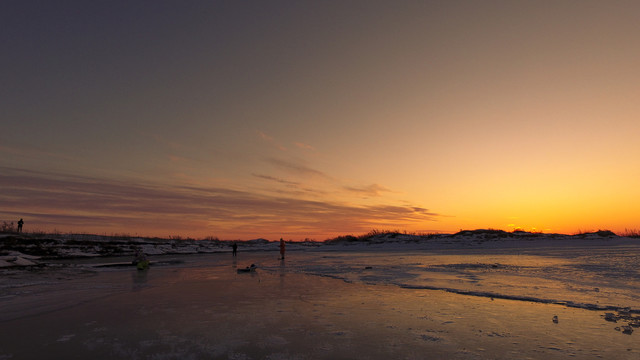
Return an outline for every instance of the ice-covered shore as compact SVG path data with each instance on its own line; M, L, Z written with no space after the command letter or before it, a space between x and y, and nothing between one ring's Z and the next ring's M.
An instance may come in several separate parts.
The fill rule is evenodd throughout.
M298 266L290 266L290 271L337 278L347 281L393 285L409 289L439 290L464 295L554 304L586 309L640 313L640 259L640 239L621 237L606 231L575 235L545 234L521 232L509 233L497 230L475 230L456 233L423 236L397 233L379 233L359 237L347 236L324 242L288 242L287 249L288 253L310 254L296 257L308 259ZM62 235L41 238L36 236L0 236L0 268L45 268L84 259L93 267L110 267L130 264L134 254L140 251L152 259L152 265L171 264L165 259L172 255L186 256L231 253L232 241L159 239L78 235ZM276 253L279 249L278 241L258 240L238 242L240 253Z
M545 234L521 232L510 233L497 230L475 230L449 234L417 235L394 233L382 233L364 237L348 236L322 242L287 242L287 251L315 250L330 251L395 251L461 249L502 249L535 247L614 246L628 244L640 244L640 239L621 237L609 232L597 232L577 235ZM148 255L194 254L230 252L233 241L178 239L168 239L77 234L43 235L25 234L21 235L7 234L0 234L0 267L43 265L49 259L131 256L138 250ZM278 242L264 239L237 241L242 251L275 251L279 249Z
M585 359L639 359L638 339L640 320L640 245L637 240L594 233L577 236L526 234L481 231L423 237L400 234L378 234L369 238L346 238L326 243L288 243L286 261L278 259L278 243L261 240L240 244L238 257L232 257L229 242L71 237L57 239L1 238L3 256L15 264L0 269L0 324L11 332L0 338L0 359L39 358L45 353L54 358L200 359L423 359L427 353L433 358L470 359L564 359L570 357ZM130 265L135 249L144 249L152 263L150 270L140 271ZM235 269L256 263L256 271L240 275ZM19 259L32 261L36 265L18 265Z

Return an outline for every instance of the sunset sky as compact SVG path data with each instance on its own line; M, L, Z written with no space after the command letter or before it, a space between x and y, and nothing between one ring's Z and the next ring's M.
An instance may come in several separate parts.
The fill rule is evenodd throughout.
M25 231L51 231L231 239L321 239L379 229L426 233L485 228L570 233L607 228L617 232L640 227L640 1L172 1L5 1L0 2L0 122L0 221L25 220Z

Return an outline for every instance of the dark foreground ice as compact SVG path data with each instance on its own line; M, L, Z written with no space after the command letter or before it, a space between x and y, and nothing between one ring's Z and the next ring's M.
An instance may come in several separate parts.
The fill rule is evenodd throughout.
M640 329L634 328L639 302L638 247L618 249L605 248L468 251L303 251L290 253L284 263L278 260L275 252L240 253L236 261L227 254L161 256L147 272L124 266L106 266L104 259L68 262L32 269L4 269L0 287L0 359L376 359L640 359ZM240 274L235 269L257 263L257 272Z

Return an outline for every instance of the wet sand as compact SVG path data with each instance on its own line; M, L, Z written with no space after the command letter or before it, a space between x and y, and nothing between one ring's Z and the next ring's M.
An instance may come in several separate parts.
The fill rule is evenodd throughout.
M616 325L603 319L604 312L571 308L555 305L467 296L440 291L400 288L396 286L349 283L336 279L290 272L285 263L249 274L238 274L232 261L215 261L216 266L157 267L143 272L130 269L60 276L46 275L51 280L2 294L0 350L0 359L36 359L49 358L72 359L456 359L611 359L639 359L640 351L636 334L626 335L612 329ZM32 277L42 279L42 274Z

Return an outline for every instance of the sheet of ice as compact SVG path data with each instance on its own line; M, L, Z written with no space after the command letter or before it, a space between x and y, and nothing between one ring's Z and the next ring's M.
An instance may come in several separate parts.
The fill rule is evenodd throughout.
M228 254L191 255L150 258L157 263L147 271L138 271L131 267L95 267L99 264L119 259L72 260L44 269L4 269L0 284L0 321L3 329L12 329L0 336L0 359L50 358L135 359L419 359L426 358L477 359L602 359L640 359L639 332L623 333L628 322L620 311L603 311L545 303L543 299L562 299L584 304L598 304L605 301L635 310L631 293L638 294L638 274L634 266L639 248L527 248L520 251L483 249L455 250L373 251L356 247L347 253L340 247L291 251L284 262L277 260L277 252L240 252L235 260ZM235 268L258 264L258 272L238 275ZM515 295L529 301L502 299L490 294ZM460 294L468 290L473 296Z
M545 249L523 249L514 253L512 250L480 249L436 251L389 251L385 252L357 251L336 252L309 258L293 267L295 271L339 278L347 281L374 284L390 284L408 288L437 289L457 293L497 298L516 299L548 303L562 303L571 306L598 309L619 309L630 308L635 312L640 312L640 246L624 246L620 247L580 247Z

